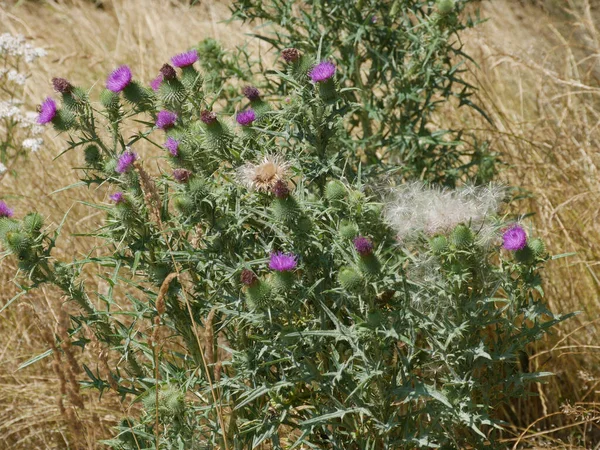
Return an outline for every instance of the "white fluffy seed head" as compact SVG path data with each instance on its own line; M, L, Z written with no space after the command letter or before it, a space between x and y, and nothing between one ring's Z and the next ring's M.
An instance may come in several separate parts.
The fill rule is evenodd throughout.
M448 232L460 223L469 224L474 228L483 226L487 219L494 215L498 210L506 194L503 187L495 185L474 187L468 186L455 190L427 187L423 182L413 182L392 189L385 204L384 217L389 226L396 231L398 239L409 239L423 233L430 236L440 233Z

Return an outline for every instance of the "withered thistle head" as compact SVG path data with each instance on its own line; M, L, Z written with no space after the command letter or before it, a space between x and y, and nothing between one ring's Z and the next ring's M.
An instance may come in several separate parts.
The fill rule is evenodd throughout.
M285 62L290 63L297 61L300 57L300 53L298 49L294 48L287 48L282 51L282 58L283 58Z
M52 78L52 82L54 90L59 93L63 94L67 94L71 92L73 88L72 84L67 80L63 78L55 77L56 78Z
M170 80L176 78L177 74L175 69L169 64L165 63L161 68L159 72L162 74L164 80Z
M253 286L258 280L257 276L252 271L247 269L243 269L241 273L240 279L241 283L245 285L246 286Z
M200 117L201 121L208 125L213 124L217 121L217 116L214 112L206 110L202 110Z
M280 179L278 179L273 186L272 185L271 191L276 198L280 199L284 199L288 197L290 192L289 188L287 184L284 180Z

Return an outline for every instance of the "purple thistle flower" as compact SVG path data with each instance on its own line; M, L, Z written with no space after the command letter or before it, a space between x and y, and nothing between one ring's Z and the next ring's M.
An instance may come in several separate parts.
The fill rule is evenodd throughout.
M157 77L150 82L150 86L153 90L154 91L158 91L163 81L163 75L161 74L160 73Z
M59 78L55 77L56 78L52 78L52 83L55 91L62 94L66 94L71 92L73 88L73 87L69 81L63 78Z
M281 55L285 62L289 63L297 61L300 57L300 53L298 49L294 48L285 48L287 49L283 49Z
M56 115L57 111L57 106L55 102L52 98L48 97L40 106L38 109L39 113L37 121L40 124L46 124L52 121Z
M169 152L172 156L176 157L178 156L178 152L179 142L173 138L172 137L168 137L164 145L164 146Z
M208 125L214 124L217 120L217 115L213 112L207 110L203 110L201 113L200 117L201 121Z
M245 86L242 91L243 95L249 100L251 101L258 100L260 97L260 91L254 86Z
M132 167L134 163L137 158L137 154L127 149L120 157L117 164L116 172L121 174L129 171Z
M161 129L167 129L173 127L178 117L176 113L167 110L163 110L158 113L156 122L156 126Z
M4 217L9 218L13 216L13 209L9 208L7 204L3 201L0 201L0 217Z
M118 93L125 89L132 79L132 73L130 69L127 65L122 65L116 69L107 77L106 84L106 88L113 92Z
M188 170L180 168L173 170L173 176L175 180L181 183L184 183L188 181L192 173Z
M374 14L371 18L371 22L372 24L376 24L378 21L378 17L375 15Z
M525 231L520 225L516 224L504 231L503 236L503 247L507 250L515 251L523 249L526 245L527 241L527 236Z
M247 269L243 269L241 273L240 279L241 283L247 286L253 286L258 280L257 276L251 270Z
M171 60L174 66L181 68L189 66L194 64L198 59L197 49L196 51L195 49L190 51L179 54L172 57Z
M253 123L256 119L256 114L254 110L252 109L248 109L248 110L238 113L236 117L237 123L243 126L248 126Z
M296 268L297 264L297 256L292 253L286 254L282 252L274 252L270 256L269 268L276 271L280 272L284 272L291 271Z
M366 256L371 254L373 250L373 245L371 241L367 238L363 236L357 236L353 241L354 246L357 252L362 256Z
M116 192L114 194L110 195L110 201L111 199L114 203L118 204L124 201L124 196L123 192Z
M175 70L172 66L168 64L164 64L159 71L165 80L170 80L176 78L177 74Z
M332 62L324 61L313 67L313 69L309 72L309 76L313 82L322 82L326 81L332 77L333 77L336 71L336 66Z
M286 182L280 179L276 181L276 182L271 189L271 191L276 198L280 199L284 199L288 197L290 192L288 186Z

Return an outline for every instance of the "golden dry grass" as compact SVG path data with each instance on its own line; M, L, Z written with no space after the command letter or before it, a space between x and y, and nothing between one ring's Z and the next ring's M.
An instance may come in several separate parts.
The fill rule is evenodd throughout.
M583 314L564 324L553 338L531 351L530 362L533 370L554 371L558 375L548 384L533 388L540 397L518 402L502 413L513 424L507 437L515 436L509 444L521 448L525 441L548 448L580 448L573 443L580 434L590 442L599 442L600 344L597 338L600 325L600 226L595 223L600 209L599 151L600 133L599 93L600 21L595 20L588 0L547 3L547 8L515 0L498 0L480 5L489 21L464 37L468 50L480 67L471 66L471 75L481 89L479 96L495 126L464 110L453 110L443 118L488 139L508 164L501 177L533 194L531 199L523 201L521 209L536 212L530 220L537 235L544 237L552 253L578 252L575 256L548 263L545 288L551 310L562 312L580 310ZM0 31L21 32L50 51L28 84L27 99L32 106L49 93L51 76L68 76L74 83L84 86L103 81L104 74L119 63L128 62L138 78L149 81L168 56L212 35L229 46L247 39L238 25L218 23L229 15L224 2L209 1L191 11L180 3L163 0L111 0L101 10L85 0L54 3L25 3L20 7L0 6ZM129 406L108 395L100 402L95 395L85 396L85 409L73 408L79 419L66 418L57 405L59 379L48 360L16 373L16 366L48 348L40 322L57 330L62 302L54 291L44 291L21 299L0 315L0 449L96 448L95 439L104 436ZM62 138L48 134L48 147L21 167L19 178L5 178L0 185L0 195L22 212L35 208L56 225L70 211L56 254L62 258L84 254L94 246L91 240L70 237L72 233L92 229L101 217L76 202L82 200L105 201L105 191L71 190L49 195L55 190L78 179L71 169L82 156L74 153L52 160L64 147ZM0 265L0 307L17 291L10 279L13 267L5 260ZM560 11L564 3L572 10L571 16ZM595 422L584 411L595 411ZM82 358L92 359L98 355L86 354Z

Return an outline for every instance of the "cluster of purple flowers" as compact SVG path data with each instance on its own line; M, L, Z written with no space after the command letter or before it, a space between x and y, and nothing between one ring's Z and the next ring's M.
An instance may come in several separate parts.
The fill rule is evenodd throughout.
M527 235L524 229L519 225L515 224L503 232L503 246L505 250L515 251L523 249L527 243Z
M134 163L137 158L137 154L129 150L127 150L119 157L117 165L115 169L117 173L126 173L132 168Z
M198 55L196 49L190 51L178 54L172 57L171 60L174 66L180 68L187 67L193 65L198 59Z
M297 256L292 253L275 252L270 255L269 268L278 272L286 272L294 270L297 266Z
M336 71L336 66L331 62L327 61L323 61L312 68L313 69L309 72L309 76L313 82L318 83L324 82L328 80L333 77Z
M254 110L250 108L250 109L241 112L237 114L236 119L237 123L241 125L242 126L248 126L252 124L256 119L256 114Z
M57 106L55 102L52 98L48 97L39 107L39 113L37 121L40 124L46 124L52 121L56 115L57 111Z
M354 246L357 252L362 256L367 256L373 253L373 245L370 239L363 236L357 236L353 241Z
M13 216L13 209L10 208L4 201L0 201L0 217L2 217L9 218Z
M177 114L174 112L166 110L161 110L157 115L156 124L157 128L165 130L172 128L175 124L178 118Z
M132 79L132 73L130 68L126 65L122 65L113 71L108 77L106 81L106 88L114 93L118 93L124 90L128 86Z
M118 204L124 201L124 193L119 191L114 193L109 197L114 203Z
M172 137L168 137L164 145L164 146L169 152L172 156L177 157L179 153L178 154L179 142Z

